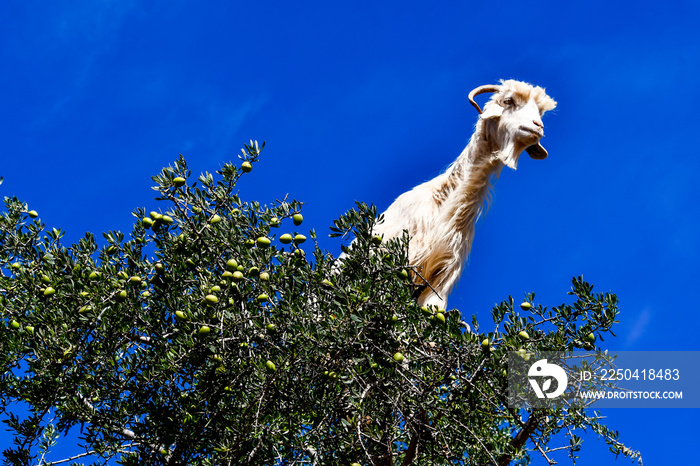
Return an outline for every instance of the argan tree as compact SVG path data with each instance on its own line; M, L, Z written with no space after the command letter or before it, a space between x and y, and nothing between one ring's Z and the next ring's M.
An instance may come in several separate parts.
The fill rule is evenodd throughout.
M47 228L29 207L16 198L6 198L0 224L0 414L12 443L3 447L4 464L241 465L484 465L529 464L532 455L576 457L581 444L579 429L590 428L608 443L613 453L640 459L639 454L622 446L615 432L600 424L598 415L583 408L513 409L507 403L507 353L515 351L562 351L592 346L610 332L619 310L613 294L593 294L591 285L575 278L569 303L548 309L534 303L530 294L520 309L510 297L492 309L492 321L465 323L459 311L417 307L407 252L407 238L383 242L374 234L376 208L361 204L335 221L330 236L354 236L356 240L341 263L317 246L315 232L302 229L301 203L284 199L266 205L242 200L235 188L240 177L251 171L261 152L256 141L246 144L241 165L225 164L215 176L206 173L193 180L183 157L153 178L163 209L156 213L137 208L132 232L108 231L100 242L90 233L71 246L61 243L63 231ZM66 451L66 439L74 437L69 455L57 459L55 450Z

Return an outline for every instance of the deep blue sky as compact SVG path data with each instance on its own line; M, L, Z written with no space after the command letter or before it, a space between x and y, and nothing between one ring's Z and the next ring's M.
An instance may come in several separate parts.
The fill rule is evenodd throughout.
M360 200L386 208L396 196L441 172L460 152L470 137L477 115L465 97L471 88L509 77L544 86L560 106L544 118L548 159L538 162L522 156L517 172L505 169L496 185L493 206L478 226L469 265L448 304L487 322L493 303L534 290L538 302L551 306L565 301L572 276L582 275L601 291L613 291L621 300L621 322L609 347L618 350L700 350L696 298L700 254L697 174L700 169L697 146L700 62L700 5L697 1L577 2L542 1L442 2L346 2L346 7L324 2L265 2L101 1L39 2L27 0L0 5L0 123L2 196L16 195L38 211L46 225L67 231L66 239L73 243L87 231L130 230L134 207L157 208L149 177L183 153L195 173L216 170L252 138L268 142L261 161L240 185L243 199L270 202L287 194L304 202L305 226L316 228L323 248L338 254L340 242L324 238L333 220ZM646 464L696 463L694 410L607 410L608 421L632 447L642 449ZM592 435L584 446L582 464L613 464L613 458Z

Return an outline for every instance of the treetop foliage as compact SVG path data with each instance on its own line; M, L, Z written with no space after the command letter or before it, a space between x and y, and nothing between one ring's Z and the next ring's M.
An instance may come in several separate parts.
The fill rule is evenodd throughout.
M252 141L244 147L241 165L226 164L214 175L205 172L194 181L183 156L152 179L164 209L155 213L136 208L132 232L107 231L101 246L90 232L72 246L61 244L62 230L46 228L36 213L16 198L6 198L0 228L0 413L14 440L2 453L6 465L60 464L185 465L441 465L528 464L533 453L548 458L561 449L574 459L582 444L577 432L585 427L599 433L614 453L641 460L640 455L621 444L616 433L600 423L599 414L582 409L515 410L507 407L506 355L513 351L561 351L593 347L589 333L599 342L610 332L618 312L615 294L597 294L581 278L573 279L572 302L548 309L534 302L534 293L525 297L531 309L521 312L511 296L495 306L488 325L471 318L471 332L459 311L417 307L407 257L408 237L385 241L372 233L377 208L360 203L335 221L330 234L357 238L342 262L318 247L314 230L304 230L300 202L284 199L265 205L240 199L235 183L252 170L264 145ZM81 438L68 457L56 458L56 447L70 431Z

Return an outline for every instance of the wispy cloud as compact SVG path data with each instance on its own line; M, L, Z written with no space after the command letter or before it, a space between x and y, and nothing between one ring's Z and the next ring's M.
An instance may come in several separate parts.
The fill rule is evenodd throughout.
M60 8L52 18L54 37L68 42L77 40L93 43L97 43L113 39L117 34L127 16L134 10L138 3L130 0L104 0L102 1L84 2L81 8L70 7Z
M633 347L644 335L652 319L653 315L652 311L647 307L640 312L627 336L624 346L626 348Z
M241 135L241 128L245 126L248 119L253 117L270 99L269 95L261 94L256 96L252 96L240 101L235 101L231 99L225 100L219 96L211 95L207 103L202 103L203 108L200 110L202 118L202 126L208 130L204 133L193 136L196 140L190 139L186 142L185 150L191 150L201 153L208 153L208 162L222 162L231 160L236 161L236 154L241 143L247 140L248 135Z
M65 114L75 102L84 98L86 89L95 78L96 72L96 64L100 58L114 48L119 39L124 24L138 3L128 0L124 1L105 0L83 3L78 7L73 6L69 7L57 4L43 10L43 15L37 15L22 29L14 32L14 41L23 45L17 49L16 54L25 54L18 61L25 63L31 79L30 83L37 87L36 91L43 99L42 108L33 122L33 126L42 126Z

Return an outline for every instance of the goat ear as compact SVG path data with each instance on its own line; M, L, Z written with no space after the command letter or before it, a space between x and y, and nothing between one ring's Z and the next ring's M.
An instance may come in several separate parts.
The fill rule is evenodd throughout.
M537 144L530 146L525 149L527 151L531 158L540 160L547 158L548 154L547 150L540 144L538 142Z
M485 120L488 119L497 118L501 116L503 112L503 107L499 106L501 105L491 103L491 104L486 106L480 116L480 118Z

